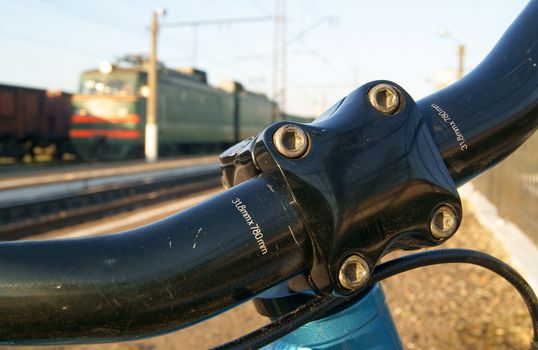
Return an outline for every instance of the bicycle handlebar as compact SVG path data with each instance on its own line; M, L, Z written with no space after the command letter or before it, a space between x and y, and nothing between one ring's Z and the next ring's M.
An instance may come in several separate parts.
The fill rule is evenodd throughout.
M262 174L230 189L192 208L153 224L116 235L66 240L9 242L0 244L0 343L55 343L121 340L149 336L185 326L252 297L277 283L309 269L313 263L313 243L306 231L308 223L289 188L293 186L277 171ZM533 133L538 124L538 79L536 63L538 59L538 31L535 20L538 16L538 1L532 1L480 66L459 82L417 102L420 111L455 183L462 184L508 155Z
M192 323L230 306L251 298L266 288L303 271L308 261L308 246L297 209L281 181L276 177L268 174L233 188L189 209L153 224L118 234L88 238L0 243L0 342L35 343L83 342L91 337L93 341L118 340L149 336Z
M535 130L538 124L538 32L536 24L538 17L538 2L531 1L506 32L486 58L474 69L460 80L444 89L422 99L417 102L423 116L429 123L431 133L456 184L462 184L477 176L509 155L525 141Z

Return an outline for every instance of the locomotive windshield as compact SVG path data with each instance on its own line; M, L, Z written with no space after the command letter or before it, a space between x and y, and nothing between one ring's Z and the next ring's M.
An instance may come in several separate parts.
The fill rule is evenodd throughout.
M135 72L127 72L115 71L108 74L104 74L97 71L84 73L82 76L80 87L80 94L89 95L100 95L123 96L131 96L135 95L137 86L138 74Z

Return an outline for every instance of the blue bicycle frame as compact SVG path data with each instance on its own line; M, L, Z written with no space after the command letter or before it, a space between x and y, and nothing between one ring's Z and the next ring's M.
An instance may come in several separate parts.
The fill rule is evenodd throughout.
M362 349L366 350L373 349L377 350L390 349L403 349L399 336L389 309L386 303L384 294L380 285L376 283L373 288L362 298L353 305L337 313L307 324L277 341L263 348L265 350L296 350L319 349Z

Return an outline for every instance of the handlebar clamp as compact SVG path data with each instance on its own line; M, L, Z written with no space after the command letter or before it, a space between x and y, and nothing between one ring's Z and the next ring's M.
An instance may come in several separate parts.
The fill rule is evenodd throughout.
M280 122L270 126L256 137L245 141L223 154L223 183L228 187L263 172L280 172L285 179L289 190L302 213L313 248L313 262L308 275L310 286L319 291L349 293L363 285L362 281L353 284L354 273L369 274L383 255L398 248L413 249L441 244L455 232L461 220L461 203L455 186L415 102L402 88L389 81L377 81L361 86L335 105L312 124ZM282 148L302 147L304 151L300 157L290 157ZM282 132L285 127L289 132Z

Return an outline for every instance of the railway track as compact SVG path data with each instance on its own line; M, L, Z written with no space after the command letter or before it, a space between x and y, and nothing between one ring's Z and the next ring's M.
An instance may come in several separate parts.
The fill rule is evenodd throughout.
M17 191L5 192L0 203L0 240L11 240L20 239L46 231L138 208L152 204L214 188L220 184L220 171L217 164L213 163L147 174L134 174L129 177L125 175L116 177L115 181L100 179L96 179L92 186L87 186L87 179L82 187L72 182L68 183L72 190L58 194L57 189L52 195L50 186L57 187L63 184L59 183L34 189L40 196L31 197L32 188L21 188Z
M145 173L153 171L176 169L196 165L218 163L218 157L214 153L209 155L193 156L185 156L161 159L157 162L153 163L147 163L142 160L133 160L109 162L67 164L57 164L53 166L41 164L37 165L13 166L0 167L0 191L42 185L52 184L62 182L72 182L82 180L89 180L121 175L130 175L136 173ZM3 193L0 192L0 199Z

